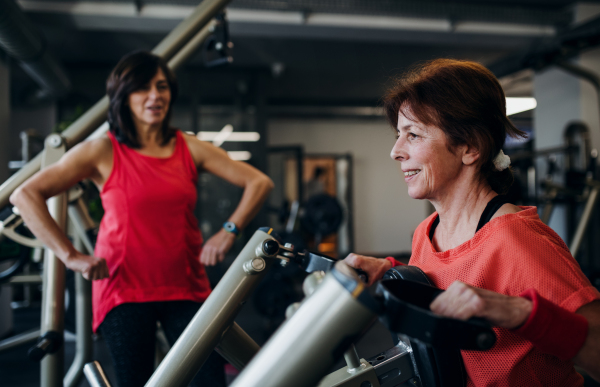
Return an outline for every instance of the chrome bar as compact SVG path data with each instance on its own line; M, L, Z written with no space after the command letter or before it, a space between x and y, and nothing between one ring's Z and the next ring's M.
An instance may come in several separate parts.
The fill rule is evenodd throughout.
M215 350L227 360L232 365L238 370L242 370L247 365L260 349L260 347L238 324L234 322L224 335Z
M43 277L37 274L31 274L27 275L19 275L11 277L8 281L8 283L15 284L30 284L43 283Z
M41 320L41 325L40 329L42 337L50 332L56 333L61 339L64 335L64 301L66 269L64 265L50 249L45 249ZM41 360L41 387L62 387L63 382L64 356L63 346L61 342L59 348L56 352L46 354ZM66 151L65 144L60 135L52 134L46 139L43 153L42 168L49 166L59 160ZM67 212L67 194L63 193L48 200L48 208L51 215L62 230L66 230Z
M68 211L69 218L71 222L70 224L75 229L73 230L81 244L80 248L76 249L82 251L84 247L88 254L94 254L94 247L92 242L89 238L87 234L88 231L94 229L96 225L89 215L86 204L80 196L74 203L69 204Z
M95 361L85 365L83 371L85 375L87 380L91 387L111 387L111 386L99 362Z
M35 341L39 338L40 334L40 329L35 329L11 337L0 341L0 352L1 352L26 343Z
M357 369L361 367L361 362L358 356L358 354L354 345L355 344L351 344L344 354L344 358L347 364L347 368L349 371Z
M582 214L577 228L570 247L570 252L575 259L577 254L588 227L598 196L600 189L600 183L594 182L591 188Z
M93 351L92 332L92 323L91 318L92 314L91 293L91 282L84 279L81 273L75 273L75 287L76 337L76 350L75 357L64 379L64 387L74 387L78 385L82 378L84 365L92 360ZM74 240L74 247L80 251L84 249L84 244L79 237ZM88 254L93 254L93 251L88 250Z

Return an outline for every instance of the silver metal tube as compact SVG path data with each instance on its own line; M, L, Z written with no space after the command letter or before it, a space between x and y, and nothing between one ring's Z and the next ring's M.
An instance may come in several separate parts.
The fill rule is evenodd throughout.
M37 274L31 274L29 275L19 275L11 277L8 282L12 284L30 284L43 283L43 277Z
M587 201L582 214L577 228L570 247L570 251L573 257L576 257L577 254L584 236L587 230L591 216L597 200L600 189L600 184L596 182L591 188L588 197Z
M68 215L77 237L81 244L80 248L75 247L80 251L84 248L90 254L94 254L94 248L92 243L87 234L87 231L93 229L96 225L89 215L85 202L82 198L78 198L76 201L68 206Z
M226 332L215 350L227 360L232 365L238 370L242 370L247 365L260 349L260 347L235 321Z
M164 38L152 51L155 54L167 59L169 59L175 55L175 53L201 29L218 13L226 7L232 0L204 0L197 6L195 10Z
M356 283L354 290L350 290L330 271L316 291L304 301L296 313L282 325L239 376L238 375L231 387L311 387L315 386L346 348L349 343L344 343L357 337L375 318L375 313L362 304L357 298L363 287L362 282L355 273L340 261L336 265L334 270L345 277L344 282Z
M42 336L49 332L56 332L62 337L64 333L64 301L66 269L64 265L50 249L45 248L41 319L40 331ZM64 353L62 343L57 353L48 354L41 360L41 387L63 387ZM59 160L65 152L67 148L59 135L49 135L45 142L45 148L43 152L42 168L49 166ZM48 200L48 209L50 214L62 230L66 230L67 210L67 196L65 192Z
M40 334L40 329L35 329L23 333L18 335L13 336L7 339L0 341L0 352L7 350L12 348L26 343L35 341L39 338Z
M83 371L85 375L87 380L91 387L111 387L111 386L99 362L95 361L85 365Z
M84 279L81 273L75 273L75 283L76 338L76 350L75 357L64 379L64 387L71 387L77 386L83 376L83 371L84 365L92 360L93 351L92 332L92 323L91 318L92 314L91 295L91 282ZM83 242L77 237L74 242L75 248L79 250L83 250ZM88 253L93 253L88 250Z
M220 341L223 334L232 323L240 308L263 277L271 264L272 259L266 259L262 270L253 274L248 273L244 265L260 256L259 251L264 241L275 238L258 229L243 249L187 327L147 383L145 387L170 387L187 386L210 354Z
M344 354L344 358L347 364L348 371L349 370L358 369L361 365L361 363L359 358L355 347L354 344L351 344Z
M199 48L210 34L216 25L216 21L212 20L203 28L176 54L172 58L168 63L169 69L175 70L181 66L181 65L189 60L192 55L196 53Z
M232 0L204 0L199 6L156 46L152 52L169 61L182 46L197 33L221 10ZM68 146L71 147L82 141L95 131L105 121L109 103L108 97L105 96L65 130L62 134ZM42 155L38 155L3 183L0 187L0 209L8 205L10 196L14 190L40 169ZM181 60L177 60L177 65L182 64Z

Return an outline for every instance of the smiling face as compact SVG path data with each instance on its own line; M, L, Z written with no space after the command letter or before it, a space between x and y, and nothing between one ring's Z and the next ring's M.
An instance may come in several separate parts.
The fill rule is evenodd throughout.
M142 88L131 93L128 98L128 103L134 124L138 128L145 126L156 127L160 127L162 123L167 115L171 99L171 93L167 79L160 67L154 77L145 85Z
M408 195L415 199L427 199L431 201L435 201L450 193L459 183L459 177L463 170L463 162L462 157L465 146L456 147L451 153L444 131L434 126L425 125L417 121L413 121L400 112L398 120L397 133L397 139L390 156L401 163L401 168L404 173L404 178L408 186Z

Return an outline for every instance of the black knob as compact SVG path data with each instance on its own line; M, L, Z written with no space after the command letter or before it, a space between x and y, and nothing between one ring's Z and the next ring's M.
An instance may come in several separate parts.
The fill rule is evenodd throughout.
M270 257L275 256L279 251L279 243L274 240L270 239L263 242L262 251L263 249L264 254Z
M43 357L47 354L55 353L59 350L62 345L63 341L63 336L57 332L52 331L48 331L39 339L37 344L29 349L28 354L29 359L33 361L41 361Z
M480 350L486 350L490 348L494 345L496 341L496 337L493 333L483 332L477 336L477 344Z

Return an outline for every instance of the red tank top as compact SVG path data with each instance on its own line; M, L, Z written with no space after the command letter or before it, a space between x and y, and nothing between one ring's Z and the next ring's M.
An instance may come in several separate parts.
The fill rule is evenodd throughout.
M100 194L105 213L101 222L94 255L106 259L110 274L109 278L93 282L93 328L95 332L111 308L123 303L176 300L190 300L202 302L210 295L210 287L204 268L199 261L202 239L193 211L197 201L197 170L182 134L177 130L174 154L167 158L159 158L143 155L119 142L109 133L113 151L113 169Z

